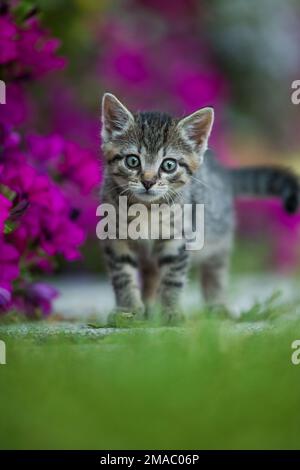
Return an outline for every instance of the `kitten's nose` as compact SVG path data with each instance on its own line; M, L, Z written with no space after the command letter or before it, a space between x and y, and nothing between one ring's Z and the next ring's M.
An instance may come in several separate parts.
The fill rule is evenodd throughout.
M142 180L142 183L145 188L147 191L154 185L156 181L153 179L149 180Z

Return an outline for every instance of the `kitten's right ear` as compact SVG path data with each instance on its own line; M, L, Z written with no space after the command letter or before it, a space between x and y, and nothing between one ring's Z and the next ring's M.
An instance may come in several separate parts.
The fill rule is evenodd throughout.
M207 107L201 109L186 117L179 121L178 126L184 138L190 142L197 151L202 150L202 152L206 150L208 141L212 128L214 120L214 111L212 107Z
M105 93L102 100L102 132L101 132L103 141L109 140L115 135L119 135L123 133L127 130L130 125L134 123L134 118L130 111L112 94L108 93Z

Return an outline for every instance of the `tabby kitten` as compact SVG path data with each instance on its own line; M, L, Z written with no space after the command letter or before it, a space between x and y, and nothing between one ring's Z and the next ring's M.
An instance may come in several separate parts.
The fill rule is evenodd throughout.
M150 208L151 203L204 204L204 224L205 242L203 250L190 252L185 249L185 240L172 239L166 240L138 240L108 239L102 242L118 310L143 315L154 300L158 301L166 318L171 319L178 313L180 295L185 283L191 258L199 264L200 281L205 300L212 305L224 304L228 276L229 260L233 242L235 220L234 215L234 197L240 194L255 195L271 195L280 197L287 212L294 213L299 205L299 186L297 177L283 168L259 167L236 169L227 169L218 164L211 151L206 149L213 124L214 113L212 108L203 108L182 119L174 119L168 114L157 112L131 113L114 95L107 93L103 96L102 111L102 148L106 161L105 175L102 190L102 201L113 204L118 215L119 195L127 195L129 204L140 202Z

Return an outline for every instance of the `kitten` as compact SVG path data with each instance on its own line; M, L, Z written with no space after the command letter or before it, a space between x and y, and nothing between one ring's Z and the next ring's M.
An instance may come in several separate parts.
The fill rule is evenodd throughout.
M118 214L119 195L127 195L129 203L141 203L150 208L151 203L204 204L204 227L205 241L203 250L190 252L185 249L185 240L170 239L146 241L116 239L103 241L104 252L116 299L117 307L120 311L143 315L148 305L157 299L166 318L171 319L178 313L180 296L185 283L191 258L199 263L200 280L205 300L212 305L225 304L230 254L232 249L235 222L233 201L238 194L257 195L271 195L280 197L287 212L293 213L297 210L299 202L299 186L297 177L285 169L266 167L257 167L237 169L227 169L218 164L211 151L206 148L213 124L214 113L212 108L203 108L180 120L160 112L144 112L133 114L112 94L106 93L103 98L102 109L102 148L106 161L105 175L102 190L102 202L113 203Z

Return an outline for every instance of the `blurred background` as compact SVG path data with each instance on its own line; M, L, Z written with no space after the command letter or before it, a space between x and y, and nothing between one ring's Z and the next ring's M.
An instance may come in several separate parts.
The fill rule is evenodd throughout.
M297 1L259 0L250 3L244 0L216 1L177 0L173 2L149 0L111 2L94 0L82 1L44 1L37 2L47 25L62 42L61 54L69 59L65 71L53 77L45 84L40 84L40 102L47 111L46 116L38 119L40 131L58 132L87 146L98 155L100 101L103 91L112 91L132 109L162 109L180 116L210 104L216 108L216 123L211 143L223 161L231 165L263 163L276 163L294 166L296 170L299 163L299 138L300 110L291 103L291 83L299 76L300 64L299 44L300 40L300 16L299 5ZM281 267L295 260L294 253L285 253L284 246L280 251L282 233L276 238L273 223L283 224L276 231L286 231L289 242L282 242L288 252L291 246L290 218L286 218L277 203L254 201L240 207L240 228L243 235L257 236L274 242ZM94 222L90 230L94 234Z
M127 0L111 2L103 0L24 0L7 2L0 0L0 77L7 85L7 104L0 107L1 166L0 206L2 229L0 255L6 274L0 275L0 307L3 311L17 307L33 316L40 307L44 313L49 313L56 293L43 283L41 275L53 272L103 273L99 242L95 238L96 210L102 171L100 144L100 105L102 93L108 91L115 93L131 109L159 109L181 116L208 105L215 107L216 121L210 145L216 150L221 161L230 166L254 164L281 164L291 167L300 174L300 107L291 103L292 82L300 77L300 6L298 0L172 0ZM277 272L296 271L299 263L300 215L289 216L284 213L279 202L272 200L246 200L237 202L238 218L238 246L234 259L234 267L245 271L262 269Z

